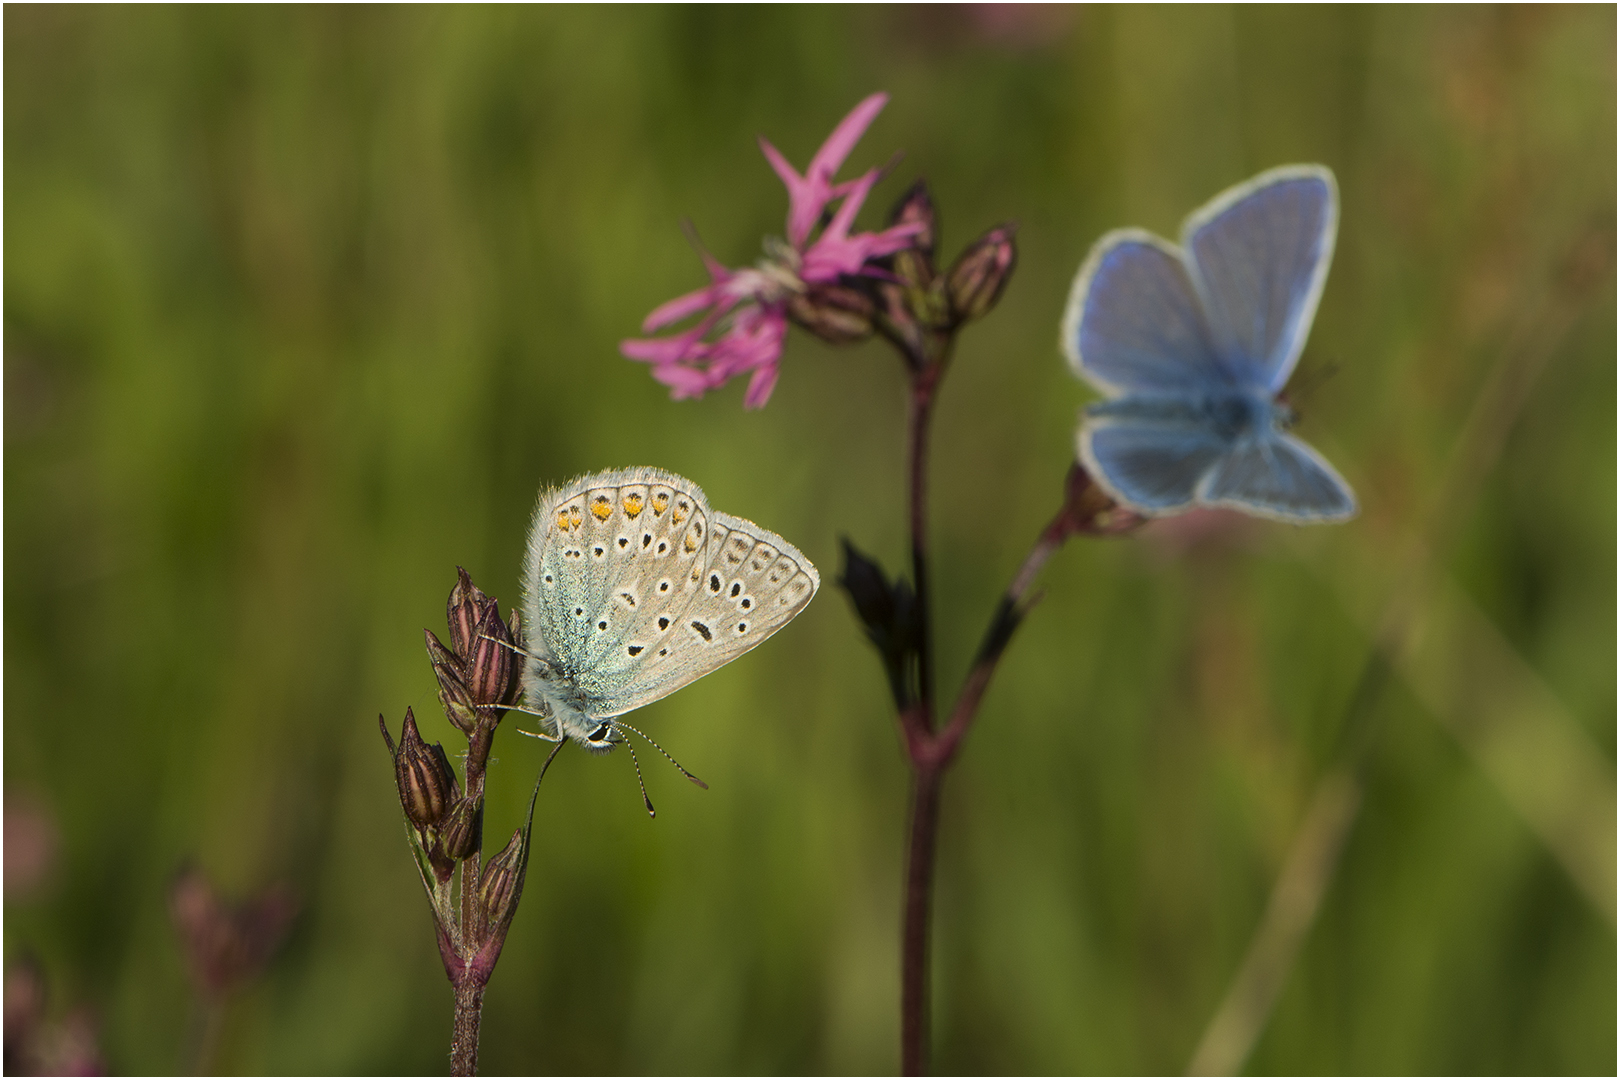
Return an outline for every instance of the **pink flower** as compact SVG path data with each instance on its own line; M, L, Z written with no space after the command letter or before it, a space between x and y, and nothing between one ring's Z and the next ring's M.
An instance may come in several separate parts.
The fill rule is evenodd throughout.
M922 225L910 222L875 233L849 233L852 222L881 173L875 168L853 181L835 185L832 179L868 126L888 101L886 93L869 96L839 123L801 176L766 139L760 138L761 151L788 189L787 241L766 239L766 255L755 267L732 270L700 250L711 279L709 285L660 305L644 319L642 330L649 334L704 312L694 327L664 337L628 339L619 345L623 356L653 364L653 376L670 387L674 399L695 398L746 372L751 374L744 405L751 410L764 406L774 389L791 306L821 286L835 286L842 278L883 274L871 261L907 248ZM836 212L812 243L810 237L828 205L842 199Z

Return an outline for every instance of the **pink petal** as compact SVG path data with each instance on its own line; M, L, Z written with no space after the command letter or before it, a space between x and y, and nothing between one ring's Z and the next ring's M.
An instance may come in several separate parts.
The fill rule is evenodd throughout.
M817 152L806 171L807 178L830 181L876 116L886 106L888 94L880 92L868 97L856 106L839 124Z
M744 400L744 408L752 410L762 408L768 401L778 380L779 372L779 364L773 362L756 370L749 383Z
M840 238L844 237L867 196L879 177L879 170L873 168L856 181L840 206L832 220L824 231L823 236L831 235Z
M661 304L646 317L642 325L644 333L651 333L665 326L679 321L699 311L714 305L721 295L721 288L712 284Z
M626 358L661 365L674 364L686 359L694 341L685 334L671 338L653 339L626 339L620 342L619 350Z

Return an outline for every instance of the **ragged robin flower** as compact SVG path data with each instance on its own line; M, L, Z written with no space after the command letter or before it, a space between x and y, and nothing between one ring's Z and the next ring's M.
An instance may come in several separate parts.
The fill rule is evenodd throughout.
M764 256L754 267L732 270L699 249L712 280L708 286L664 303L648 315L641 329L649 334L704 312L696 326L665 337L624 340L619 348L626 357L652 363L654 377L670 387L673 399L695 398L746 372L750 375L744 406L754 410L766 404L774 388L789 320L834 343L856 340L870 332L870 302L861 290L848 287L854 279L887 273L872 262L906 248L923 226L907 221L875 233L850 232L855 217L882 172L874 167L856 180L835 184L832 178L889 98L881 92L865 99L843 119L819 149L801 176L763 136L759 141L764 156L787 187L790 201L785 239L768 237ZM834 201L839 206L812 241L812 235Z

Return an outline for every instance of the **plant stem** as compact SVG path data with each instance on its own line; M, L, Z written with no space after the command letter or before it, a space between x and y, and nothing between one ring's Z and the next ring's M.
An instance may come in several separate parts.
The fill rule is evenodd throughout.
M902 1074L909 1076L923 1075L927 1068L930 1011L929 976L929 934L937 833L941 770L931 764L915 767L904 915L902 965Z
M464 978L455 985L455 1010L451 1054L451 1076L475 1076L477 1066L482 1000L486 983L469 968Z
M922 1075L927 1067L930 1009L929 952L933 878L936 859L940 792L944 775L974 718L1000 659L1029 606L1029 593L1038 572L1072 534L1094 530L1081 508L1085 488L1071 477L1065 502L1038 537L994 613L974 663L945 726L936 733L932 728L932 703L929 683L923 682L919 706L904 711L901 717L914 776L902 936L901 1063L904 1075ZM935 382L914 392L913 421L925 422ZM920 521L921 496L914 489L912 506L914 529ZM920 567L923 551L921 541L914 538L914 558ZM925 446L925 437L913 431L911 445L915 449ZM914 460L912 474L914 484L921 482L922 470ZM924 591L918 587L919 605Z
M918 700L922 707L916 717L923 733L933 730L933 659L930 594L927 566L927 461L929 431L935 395L944 372L944 360L942 356L935 360L922 359L914 369L908 419L908 499L913 578L916 600L916 617L919 630L918 653Z

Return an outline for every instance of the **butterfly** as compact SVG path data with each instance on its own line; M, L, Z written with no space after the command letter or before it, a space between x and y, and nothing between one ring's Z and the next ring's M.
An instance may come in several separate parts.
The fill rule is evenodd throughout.
M1332 260L1338 221L1337 187L1332 172L1319 164L1274 168L1216 196L1184 221L1180 248L1139 228L1113 231L1096 242L1073 283L1062 326L1062 346L1073 370L1106 396L1086 410L1078 436L1078 453L1086 469L1121 505L1147 515L1172 514L1198 506L1217 506L1293 523L1335 522L1355 516L1358 504L1348 484L1318 452L1289 432L1294 413L1278 397L1302 352Z
M526 708L540 719L541 738L569 739L594 752L606 752L623 739L621 715L664 697L759 645L804 610L819 588L819 574L809 560L785 539L746 520L711 510L699 486L677 475L654 468L636 467L587 475L540 495L525 554L523 622L530 640L521 677Z

